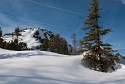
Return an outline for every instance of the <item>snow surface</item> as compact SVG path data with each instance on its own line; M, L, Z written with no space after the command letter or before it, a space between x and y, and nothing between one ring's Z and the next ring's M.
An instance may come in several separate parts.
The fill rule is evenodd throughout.
M21 32L21 36L18 38L22 39L22 42L27 43L28 47L27 45L28 48L33 48L35 46L39 46L40 44L40 42L34 38L33 39L33 34L38 30L36 29L31 30L33 29L26 29L28 30L24 30L24 32Z
M0 84L94 84L124 84L125 82L125 69L124 64L122 64L122 68L112 73L104 73L91 70L85 67L84 68L84 63L81 63L82 55L76 56L68 56L54 53L42 51L12 51L0 49Z

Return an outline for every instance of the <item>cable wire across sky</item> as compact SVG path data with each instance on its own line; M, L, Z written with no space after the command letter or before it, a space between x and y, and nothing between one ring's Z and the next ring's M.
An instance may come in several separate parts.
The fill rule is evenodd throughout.
M51 8L64 11L67 12L76 14L86 16L85 14L79 13L74 11L68 10L61 8L56 7L46 3L47 2L43 2L47 4L48 5L42 4L34 1L28 0L24 0L38 5L39 5Z
M70 13L76 14L79 15L86 17L87 17L87 15L82 13L77 12L65 9L54 6L42 0L39 0L44 3L44 4L36 2L36 1L29 0L25 0L25 1L39 5L51 8L58 10L63 11ZM103 18L99 18L108 22L116 23L115 22L108 19ZM125 24L119 23L120 24L124 25L125 27ZM117 21L117 23L118 23L118 22Z
M0 14L6 16L13 18L24 20L30 22L35 22L40 24L44 24L50 26L61 28L70 30L75 31L77 30L65 27L54 25L42 22L33 20L31 20L23 18L10 15L1 13Z

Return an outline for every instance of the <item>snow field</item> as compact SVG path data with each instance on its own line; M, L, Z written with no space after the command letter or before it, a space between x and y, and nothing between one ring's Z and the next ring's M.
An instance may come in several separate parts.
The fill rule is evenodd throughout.
M122 68L112 73L104 73L91 70L85 67L84 68L84 63L82 66L81 60L83 56L82 55L76 56L70 56L53 53L49 52L41 51L12 51L0 49L0 84L94 84L124 84L125 82L125 68L123 64L122 63Z

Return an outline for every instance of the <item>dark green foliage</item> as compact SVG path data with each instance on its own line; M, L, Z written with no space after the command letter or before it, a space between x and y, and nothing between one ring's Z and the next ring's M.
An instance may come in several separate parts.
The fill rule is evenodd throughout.
M46 38L44 39L41 38L40 41L41 42L40 49L43 51L49 51L61 54L70 54L68 52L68 48L67 43L65 39L59 36L61 35L57 34L58 35L52 35L54 36L49 39Z
M48 39L47 35L48 34L44 33L45 38Z
M15 27L15 34L16 36L20 36L22 34L18 33L21 31L18 26L16 29Z
M41 38L41 36L38 36L39 41Z
M2 38L0 36L0 48L4 48L4 43Z
M35 46L35 49L40 50L40 46Z
M2 31L0 26L0 37L2 37Z
M41 38L40 34L38 30L34 33L33 37L37 38L35 39L39 41L40 41L41 45L39 46L34 47L33 49L29 49L27 48L27 44L22 42L20 42L19 43L18 38L21 34L19 34L25 30L20 30L19 27L14 29L16 30L12 33L6 34L4 35L13 36L11 37L16 36L17 38L15 40L8 42L4 42L2 38L0 38L0 48L2 48L10 50L14 50L18 51L27 50L39 49L43 51L49 51L62 54L69 54L68 52L68 48L67 43L65 39L61 37L60 36L59 34L55 35L50 31L49 31L42 29L38 29L42 31L43 31L44 35L45 38Z
M38 36L39 35L39 31L37 30L34 34Z
M19 44L17 39L16 39L13 41L8 43L4 43L4 49L13 50L20 51L24 50L28 50L27 45L27 44L23 42L19 42Z
M20 51L24 50L28 50L27 45L26 43L22 42L21 41L18 45L18 50Z
M15 28L15 30L14 34L15 34L17 38L16 37L17 43L18 46L18 39L19 41L18 37L22 34L20 34L21 29L20 31L19 27Z
M23 42L19 42L19 44L17 39L16 39L13 41L8 43L3 41L2 37L1 39L0 37L0 48L2 48L10 50L22 51L23 50L28 50L27 45L27 44Z
M86 54L83 59L90 67L93 67L91 68L97 71L106 72L107 72L109 68L112 68L113 70L113 66L119 63L120 62L119 59L119 55L113 53L116 51L112 50L111 45L107 43L103 43L101 40L101 37L109 33L110 31L111 33L111 29L104 29L104 31L100 25L99 27L99 19L101 16L100 17L99 12L101 9L99 8L99 4L98 0L93 0L93 2L89 4L91 5L91 6L88 11L90 12L87 19L84 23L84 24L88 26L87 27L83 29L86 31L86 35L81 42L82 46L84 50L85 51L89 51L89 54Z
M58 34L50 38L49 45L49 49L50 51L62 54L70 54L68 52L68 48L67 43L65 39L59 36L61 35Z
M48 51L49 47L50 47L49 44L49 40L47 39L43 39L43 42L40 46L41 50L44 51Z
M39 40L40 43L43 43L45 39L41 38Z
M18 26L16 29L15 27L15 32L11 34L5 34L8 35L16 35L17 39L16 39L13 41L6 43L8 42L3 42L3 39L1 37L0 42L0 48L8 49L11 50L15 50L20 51L29 49L27 48L27 44L23 42L18 42L18 36L22 35L20 33L21 30L20 30Z
M40 34L38 30L34 33L33 37L37 39L35 40L39 40L40 42L41 36L39 36Z

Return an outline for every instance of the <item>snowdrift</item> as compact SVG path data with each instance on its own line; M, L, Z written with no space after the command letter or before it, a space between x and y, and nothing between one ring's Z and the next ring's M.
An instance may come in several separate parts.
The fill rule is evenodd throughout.
M82 55L76 56L68 56L54 53L41 51L12 51L0 49L0 84L94 84L92 83L99 84L124 84L125 82L125 68L123 63L122 68L112 73L105 73L94 71L84 67L81 63Z

